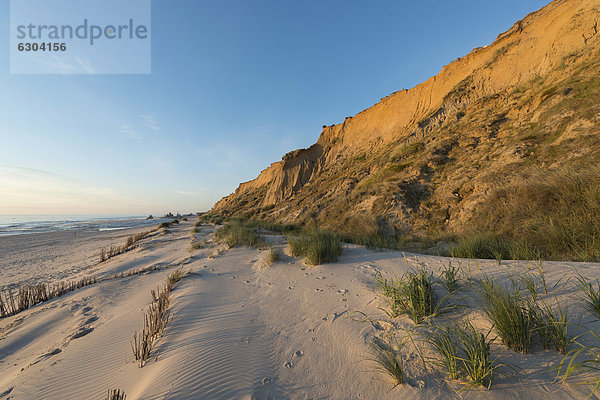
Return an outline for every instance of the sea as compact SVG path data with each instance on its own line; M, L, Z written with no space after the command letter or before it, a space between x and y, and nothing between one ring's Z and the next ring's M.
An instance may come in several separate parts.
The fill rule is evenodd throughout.
M119 230L147 226L152 226L157 225L163 222L172 220L172 218L156 218L149 220L146 219L147 216L123 215L14 215L0 215L0 236L63 231L100 231Z

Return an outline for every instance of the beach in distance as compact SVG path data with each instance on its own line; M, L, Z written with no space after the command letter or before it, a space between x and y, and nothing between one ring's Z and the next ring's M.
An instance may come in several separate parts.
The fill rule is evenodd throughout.
M539 300L569 305L569 317L591 329L600 329L599 323L581 300L577 277L594 278L599 264L589 263L546 262L542 264L547 296L534 263L513 261L465 260L390 251L375 251L346 243L337 262L313 266L302 257L291 255L287 235L259 228L260 242L254 247L232 247L217 231L223 227L199 222L194 218L154 230L123 253L99 263L100 249L118 245L149 228L83 233L75 237L69 232L0 237L0 280L4 292L27 284L54 283L93 277L95 282L31 307L12 316L0 318L0 399L102 399L110 388L125 391L128 399L282 399L327 398L337 399L452 398L465 384L447 380L427 360L436 356L417 333L404 337L402 349L405 383L394 388L393 379L381 373L373 359L372 338L386 339L391 332L417 332L429 324L416 325L407 315L391 318L392 309L380 285L382 277L392 282L410 271L427 270L435 279L434 291L439 302L446 294L440 275L450 265L457 268L457 294L448 304L462 304L433 319L468 321L484 333L492 327L476 294L480 279L491 277L497 282L508 285L512 278L528 270L535 281ZM589 387L558 383L554 369L563 356L536 343L527 354L515 353L497 340L490 343L494 361L503 367L495 372L491 391L499 398L525 398L574 399L588 396ZM175 283L170 294L168 323L155 342L150 356L141 367L132 350L132 341L143 325L142 314L153 301L152 290L158 290L180 269L185 276ZM469 398L489 398L489 390L474 387L468 391Z

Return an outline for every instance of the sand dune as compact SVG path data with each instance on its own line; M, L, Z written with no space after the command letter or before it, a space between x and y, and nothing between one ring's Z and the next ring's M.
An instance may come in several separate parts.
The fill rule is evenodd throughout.
M376 270L387 276L400 275L407 269L406 263L424 263L435 272L450 261L441 257L407 255L397 252L376 253L348 244L338 263L308 268L299 259L286 256L270 267L265 264L266 250L235 248L218 253L216 245L210 241L214 228L206 226L194 240L209 240L204 249L189 252L192 221L142 240L139 248L84 271L100 277L109 277L117 273L154 265L163 268L156 272L109 280L83 288L0 321L0 399L102 399L108 388L124 389L129 399L263 399L268 397L286 399L390 399L395 398L438 399L458 397L440 375L425 368L416 349L409 348L406 355L407 383L395 388L386 377L377 372L370 360L369 345L372 336L384 336L386 327L415 328L406 316L389 322L381 309L382 299L372 286ZM557 353L536 348L527 355L517 354L494 342L493 351L500 361L512 364L496 376L492 390L475 389L462 393L462 397L504 399L527 398L567 399L586 398L590 388L554 383L555 372L550 369L561 359ZM173 316L146 366L138 368L130 347L131 335L140 328L142 311L151 303L150 290L159 286L170 272L181 265L191 272L177 285L172 295L171 310ZM548 299L570 300L570 314L591 329L600 329L600 325L577 299L576 283L572 280L553 289ZM475 278L485 272L502 279L527 266L518 262L462 261L462 268ZM547 281L551 286L576 272L590 278L597 276L598 264L545 263ZM487 326L476 301L465 286L463 302L473 308L441 318L470 318L483 328ZM365 313L380 323L356 322L355 310ZM25 282L38 279L38 269L20 271ZM66 271L63 257L56 257L54 271ZM282 237L268 236L281 250L285 245ZM6 278L3 268L0 276L2 284L15 277ZM94 248L91 244L80 246L81 253Z

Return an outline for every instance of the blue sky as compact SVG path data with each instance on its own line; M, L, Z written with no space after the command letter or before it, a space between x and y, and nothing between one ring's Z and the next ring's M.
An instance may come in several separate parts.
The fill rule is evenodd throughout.
M0 214L44 213L137 214L202 211L235 189L240 182L252 179L263 169L292 149L307 147L316 141L322 126L340 122L370 106L393 91L412 87L438 73L443 66L479 46L487 45L519 19L545 5L546 1L531 0L385 1L192 0L152 1L152 73L148 75L10 75L9 70L9 34L0 37L0 86L3 92L0 102ZM9 2L4 0L0 14L1 26L9 26Z

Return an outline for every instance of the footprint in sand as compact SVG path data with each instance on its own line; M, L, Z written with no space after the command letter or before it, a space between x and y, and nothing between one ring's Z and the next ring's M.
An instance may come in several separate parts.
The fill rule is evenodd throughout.
M284 363L284 367L287 368L291 368L293 367L293 363L288 361L289 362Z
M95 329L91 327L88 328L82 328L70 338L73 339L77 339L85 336L92 332Z
M304 355L303 351L299 350L297 350L297 351L293 353L293 357L295 358L299 358L303 356Z
M56 355L62 352L63 351L59 348L57 348L55 349L45 355L49 357L50 356Z
M348 293L349 291L346 289L341 289L337 291L339 292L337 293L344 295Z

